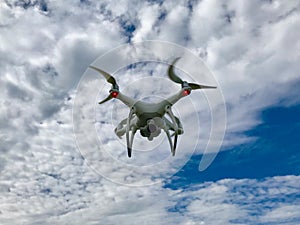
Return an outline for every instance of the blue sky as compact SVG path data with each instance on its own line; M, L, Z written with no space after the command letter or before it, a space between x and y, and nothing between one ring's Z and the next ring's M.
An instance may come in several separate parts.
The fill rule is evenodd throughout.
M280 107L268 108L261 113L263 123L246 133L257 138L255 141L222 151L218 154L213 164L206 170L200 173L197 171L198 165L202 155L193 156L189 162L175 175L175 179L170 182L167 186L176 188L177 185L186 185L188 180L196 183L208 181L216 181L229 178L236 179L261 179L275 176L296 175L300 175L299 158L299 143L298 139L299 129L299 116L300 105L290 107Z
M299 1L262 0L244 1L235 0L225 1L212 0L192 1L159 1L33 0L5 0L0 3L0 93L1 97L0 122L0 224L183 224L300 224L299 113L300 109L299 82L300 22ZM115 101L105 107L97 107L94 113L87 112L96 123L100 146L91 144L92 135L86 124L80 124L83 131L75 141L73 126L78 118L73 112L76 94L82 91L78 85L83 74L95 76L88 68L91 63L101 63L98 57L119 46L149 40L161 41L181 46L203 60L213 74L224 97L227 112L225 137L220 152L207 170L199 172L198 167L207 142L211 123L210 111L205 96L205 92L195 92L176 106L186 132L180 137L177 157L148 170L141 166L154 162L157 158L138 157L137 150L131 162L127 157L124 143L114 135L113 130L117 122L128 114L128 109ZM149 95L165 96L178 90L178 86L165 78L166 65L158 63L137 63L135 67L124 67L115 74L122 91L131 96L142 97ZM97 90L97 94L90 92L80 98L89 111L95 105L87 104L91 99L97 101L106 96L110 86L105 83L102 77L97 77L85 90ZM140 138L136 139L135 145L137 149L151 149L154 142L162 156L169 155L163 148L169 143L161 137L152 143ZM194 155L190 155L196 137L200 139ZM84 151L77 146L82 142L88 146ZM184 60L177 65L184 68ZM98 169L105 172L105 176L100 175ZM131 169L130 164L140 165ZM220 102L216 101L214 106L220 106ZM139 185L134 187L130 186L134 182ZM200 122L195 126L195 118Z

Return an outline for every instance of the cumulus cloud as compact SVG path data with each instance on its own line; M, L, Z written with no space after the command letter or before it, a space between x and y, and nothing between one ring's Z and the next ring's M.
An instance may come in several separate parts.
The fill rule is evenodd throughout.
M15 0L0 2L0 93L1 97L0 124L1 128L0 139L0 224L141 224L146 221L152 224L167 224L266 223L277 222L295 224L299 223L299 204L298 197L299 177L293 176L269 178L263 181L251 180L223 180L213 183L194 185L187 189L179 187L175 190L166 188L160 183L147 187L132 188L112 183L93 171L78 150L74 139L72 123L72 106L78 82L88 66L97 57L120 44L150 39L175 42L186 47L204 60L214 73L226 100L228 114L227 135L223 145L230 146L254 140L243 133L261 122L259 115L262 109L278 104L286 106L300 103L297 88L299 81L299 44L300 21L298 1L260 1L242 2L234 1L155 1L100 1L84 0L80 1ZM148 64L135 75L137 80L144 77L144 73L164 76L165 65ZM121 166L115 167L105 164L104 170L114 174L121 180L132 179L132 171ZM121 87L131 95L141 95L140 89L126 88L126 81L132 81L130 69L119 74ZM102 122L111 115L96 110L98 124L103 134L114 137L112 133L113 127ZM209 127L209 110L202 108L199 112L203 127ZM156 90L163 96L178 87L173 83L167 89L162 85L157 85ZM105 139L106 146L112 150L118 144L116 140ZM206 102L204 96L195 93L190 99ZM185 117L190 117L186 106L177 110ZM138 177L141 184L151 181L151 177ZM143 90L152 95L150 82ZM186 120L185 127L192 127L192 120ZM188 135L182 143L188 143L193 134ZM126 152L114 152L119 159ZM163 174L157 174L158 181L164 180ZM124 114L128 113L123 107L116 105ZM144 140L137 139L137 146L141 146ZM163 170L173 169L165 164ZM183 107L189 103L182 101ZM107 95L100 93L99 98ZM206 135L203 128L201 135Z

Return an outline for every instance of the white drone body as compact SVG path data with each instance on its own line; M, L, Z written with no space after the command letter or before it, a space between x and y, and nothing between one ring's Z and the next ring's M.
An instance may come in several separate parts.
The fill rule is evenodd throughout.
M176 58L168 69L168 75L171 80L182 85L182 87L180 91L164 100L157 103L149 103L141 101L137 101L134 99L127 96L120 92L116 81L114 77L104 71L92 66L90 68L94 69L104 76L108 82L112 84L109 96L98 104L101 104L114 98L118 99L129 107L130 111L128 117L121 121L115 129L116 134L120 139L125 133L126 135L128 157L131 157L133 140L135 134L139 129L141 135L151 141L160 134L162 129L166 133L170 146L172 155L174 156L176 148L178 135L180 135L184 133L180 120L173 113L171 109L172 105L173 105L182 98L190 94L192 90L208 88L217 88L212 86L207 86L191 83L181 80L174 72L174 65L179 58ZM171 140L174 135L174 141ZM166 117L167 114L169 118Z

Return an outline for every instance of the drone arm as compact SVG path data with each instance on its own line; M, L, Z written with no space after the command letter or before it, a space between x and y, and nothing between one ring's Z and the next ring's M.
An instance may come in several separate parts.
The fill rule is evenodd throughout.
M136 101L136 100L133 99L125 95L120 92L119 92L116 98L120 100L122 102L129 107L132 107Z
M181 89L180 91L173 95L167 98L167 101L172 105L173 105L182 98L186 96L184 94L183 96L183 91L185 90Z

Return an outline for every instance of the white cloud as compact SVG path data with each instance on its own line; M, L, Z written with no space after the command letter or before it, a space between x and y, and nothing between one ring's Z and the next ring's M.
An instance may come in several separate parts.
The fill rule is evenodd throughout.
M300 205L287 205L283 204L283 205L278 207L271 211L267 213L262 218L262 222L283 223L295 224L299 222L300 216L299 212L300 208Z
M146 221L150 223L161 224L167 223L172 224L209 224L224 223L228 224L265 223L278 221L296 224L299 219L298 209L300 204L293 196L298 194L299 178L295 176L270 178L264 181L248 180L222 180L215 183L206 183L198 185L192 185L182 190L162 189L159 184L147 187L133 188L111 183L98 178L88 171L75 171L73 165L71 171L63 170L58 177L48 175L32 177L31 182L18 181L18 185L9 188L8 184L0 186L2 191L10 190L2 200L0 206L2 224L22 224L37 224L41 222L48 224L114 224L122 221L122 224L140 224ZM82 178L78 174L84 175Z
M163 40L167 40L176 43L181 44L185 44L189 36L187 24L189 19L189 11L187 7L180 4L176 5L174 5L170 10L166 16L165 20L162 23L160 27L160 32L158 36L160 38Z
M151 36L151 34L154 30L154 25L156 21L159 16L160 9L159 6L155 5L150 5L141 9L141 10L138 15L138 18L140 22L139 28L134 33L134 37L133 41L137 42L140 41L141 41L147 37Z

